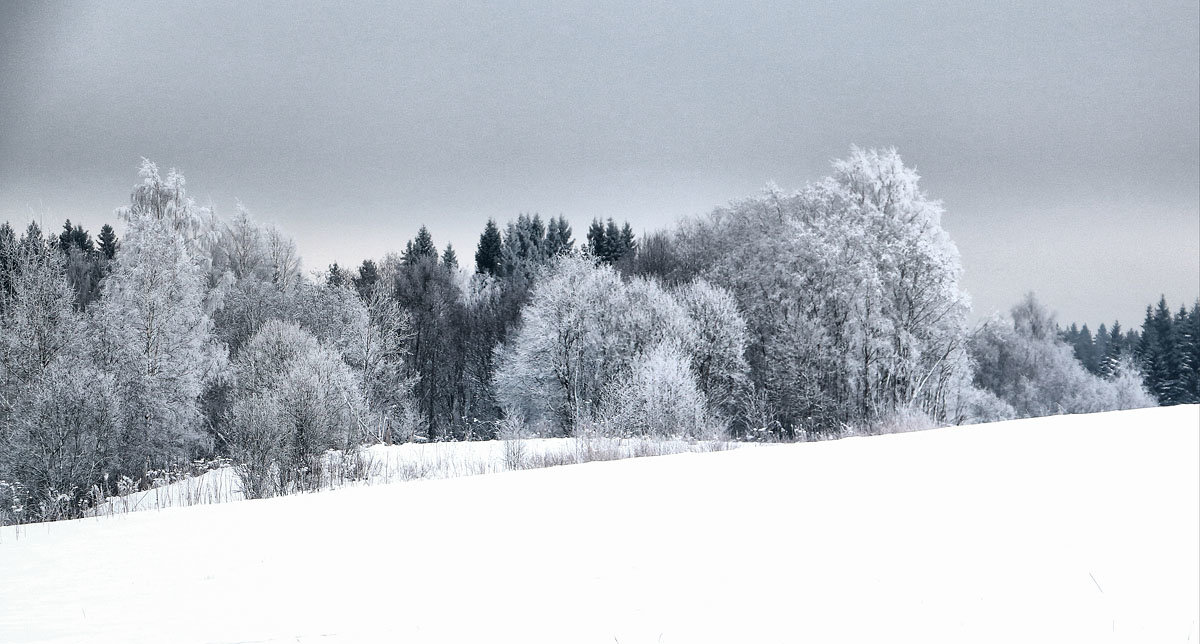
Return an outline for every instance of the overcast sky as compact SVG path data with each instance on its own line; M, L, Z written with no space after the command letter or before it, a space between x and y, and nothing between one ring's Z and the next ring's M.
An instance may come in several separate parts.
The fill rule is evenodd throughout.
M194 196L228 215L238 200L295 236L308 268L351 263L400 248L423 222L440 246L451 240L466 262L488 216L503 221L523 211L567 216L579 237L592 217L627 219L643 232L757 192L769 181L794 189L820 177L852 146L895 146L947 210L944 224L960 247L977 316L1008 307L1030 289L1058 312L1060 320L1140 322L1143 306L1163 292L1175 306L1200 294L1200 22L1195 2L821 3L643 3L546 2L321 4L115 2L0 4L0 220L39 219L52 228L68 217L96 231L128 197L141 156L184 171Z

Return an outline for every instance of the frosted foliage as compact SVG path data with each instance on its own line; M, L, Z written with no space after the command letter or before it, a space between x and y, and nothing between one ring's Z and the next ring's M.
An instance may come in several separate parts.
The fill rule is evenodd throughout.
M677 235L685 265L734 294L754 341L746 352L755 380L765 397L756 406L769 409L780 427L830 429L850 420L878 418L912 405L941 423L953 419L956 389L969 379L964 350L968 301L957 285L961 271L958 251L940 225L942 207L919 190L917 173L905 168L896 152L854 149L847 160L835 162L833 176L792 194L771 186L759 197L735 203L681 229Z
M0 468L30 494L24 501L28 515L17 519L49 519L78 517L91 504L91 486L112 467L119 440L120 410L112 377L84 363L58 358L31 384L26 394L18 401L14 421L4 436L0 450Z
M9 283L6 288L0 288L0 397L12 397L11 392L32 381L60 354L80 346L83 333L82 322L72 309L72 291L64 272L63 255L39 239L32 242L21 244L0 242L0 261L15 268L8 273ZM0 416L4 410L0 398Z
M747 373L748 367L744 356L748 341L746 324L737 308L737 302L730 293L703 280L698 280L673 291L674 298L686 310L696 335L696 342L691 352L691 365L695 371L697 384L713 409L731 411L738 396L748 385Z
M96 359L115 378L118 394L121 399L129 445L122 455L130 467L157 465L186 456L187 451L202 439L197 401L206 383L218 373L224 361L224 351L213 341L211 320L203 311L203 268L191 259L184 240L168 220L140 214L129 220L121 254L112 273L104 283L104 294L93 317L97 328Z
M971 353L976 365L975 384L993 394L1011 406L1019 418L1067 413L1080 413L1153 406L1154 401L1145 390L1136 367L1127 360L1110 381L1089 373L1075 357L1072 347L1058 338L1053 317L1030 295L1013 309L1011 316L997 316L987 322L974 335L971 342Z
M530 302L522 312L520 326L509 345L500 350L494 388L500 406L517 410L533 423L548 422L566 431L597 413L613 382L628 375L640 355L665 342L673 345L687 357L689 366L701 362L707 377L702 384L710 385L722 400L729 397L728 392L743 375L736 354L743 339L738 332L744 326L715 289L703 287L681 298L706 318L700 321L690 316L688 307L654 281L636 278L624 283L614 269L579 256L558 258L535 288Z
M322 346L312 334L291 323L271 320L262 327L241 351L234 367L234 396L230 425L230 444L248 494L284 493L293 489L308 489L314 480L319 480L320 455L329 449L346 447L358 441L365 427L362 421L367 411L354 375L335 350Z
M165 222L169 228L179 235L188 251L198 261L207 261L220 235L219 227L211 209L199 206L187 193L185 177L175 169L171 169L165 178L161 177L157 165L144 158L138 171L143 181L132 190L130 207L119 209L118 214L129 223L143 217Z
M633 361L629 374L612 382L605 398L600 425L611 435L687 438L714 438L720 433L708 419L707 403L691 368L688 353L673 343L662 343L641 354Z

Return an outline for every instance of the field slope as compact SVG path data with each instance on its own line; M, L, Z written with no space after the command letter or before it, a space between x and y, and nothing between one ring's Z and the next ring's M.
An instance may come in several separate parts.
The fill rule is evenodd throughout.
M347 489L295 497L182 508L0 530L0 642L620 642L923 641L1183 642L1200 640L1200 408L1192 406L1028 420L899 435L641 459Z

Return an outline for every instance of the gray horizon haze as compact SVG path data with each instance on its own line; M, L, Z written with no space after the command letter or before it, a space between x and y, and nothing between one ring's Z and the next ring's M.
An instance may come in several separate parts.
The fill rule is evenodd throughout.
M451 241L466 265L488 217L503 223L523 212L566 216L580 241L592 217L628 220L640 234L760 191L769 181L791 190L824 177L852 145L895 148L921 174L924 191L945 204L944 225L960 249L976 319L1007 309L1030 290L1058 314L1060 322L1140 324L1144 306L1164 294L1174 309L1200 296L1200 10L1196 2L999 3L919 2L708 3L458 2L409 3L145 2L0 4L0 220L57 229L67 217L96 233L128 199L142 156L185 173L192 196L228 216L239 199L260 220L275 223L295 238L308 270L398 252L424 223L440 248Z

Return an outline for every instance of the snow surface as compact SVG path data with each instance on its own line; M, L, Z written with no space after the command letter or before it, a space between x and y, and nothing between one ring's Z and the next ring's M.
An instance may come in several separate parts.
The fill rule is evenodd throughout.
M922 641L1183 642L1200 638L1200 408L1191 406L1028 420L896 435L641 459L364 487L265 500L170 509L0 529L0 642L622 642Z
M530 438L517 441L480 441L413 443L394 445L372 445L352 454L359 460L343 459L343 452L333 451L326 453L322 490L358 485L373 485L421 479L436 479L495 473L513 469L526 469L545 464L580 462L601 456L600 460L696 451L713 451L758 445L753 443L671 440L596 438L581 440L569 438ZM225 466L194 476L188 476L150 489L112 497L90 512L94 515L104 516L132 512L245 500L239 479L233 467ZM355 462L361 471L357 479L346 471L355 469Z

